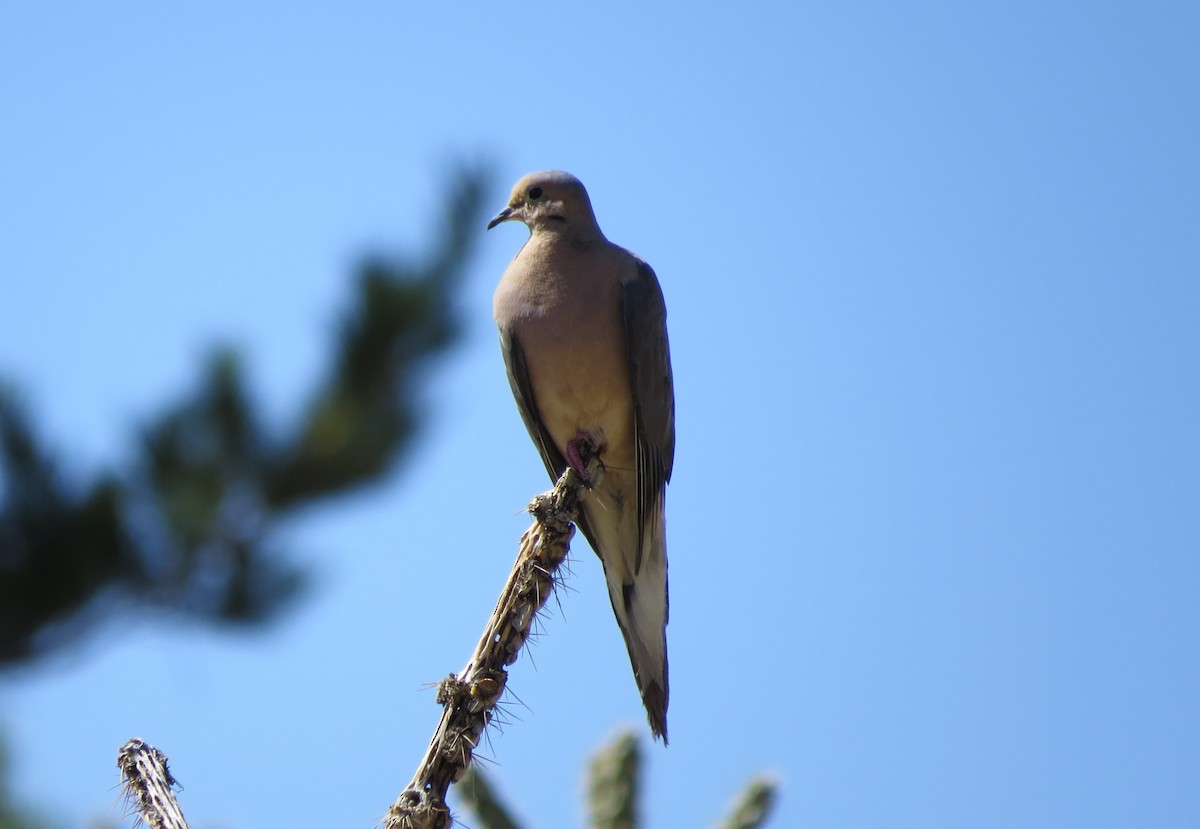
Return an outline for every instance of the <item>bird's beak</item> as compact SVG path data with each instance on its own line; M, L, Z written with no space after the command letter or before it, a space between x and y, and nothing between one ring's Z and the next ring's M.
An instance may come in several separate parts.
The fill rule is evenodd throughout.
M514 208L510 207L507 207L500 212L487 224L487 230L490 230L500 224L513 218Z

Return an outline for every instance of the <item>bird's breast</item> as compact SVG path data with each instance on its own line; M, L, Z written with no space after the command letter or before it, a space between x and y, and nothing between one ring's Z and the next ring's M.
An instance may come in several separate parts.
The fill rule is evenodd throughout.
M495 298L497 320L515 335L524 355L539 415L561 452L580 431L590 434L605 446L604 461L611 466L633 466L633 409L629 362L621 308L620 271L596 272L562 266L556 271L521 262L520 255L500 282Z

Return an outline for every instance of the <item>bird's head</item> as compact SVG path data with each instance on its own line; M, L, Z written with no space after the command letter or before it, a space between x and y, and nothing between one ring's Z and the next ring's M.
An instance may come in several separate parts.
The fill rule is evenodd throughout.
M570 173L550 170L531 173L520 179L514 187L506 207L491 220L487 226L489 230L504 222L518 220L527 225L532 232L543 230L554 232L568 231L577 234L599 233L589 197L582 183Z

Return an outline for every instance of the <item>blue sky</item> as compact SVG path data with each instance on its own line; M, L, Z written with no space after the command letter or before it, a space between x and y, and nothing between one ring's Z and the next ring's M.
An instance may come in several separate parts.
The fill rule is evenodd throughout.
M489 159L496 167L495 209L519 174L554 166L587 183L603 230L655 266L666 293L678 396L678 452L670 498L672 746L647 748L646 825L709 826L752 773L773 772L783 785L775 827L1182 826L1200 822L1200 546L1200 112L1200 13L1192 3L818 3L578 8L354 2L326 8L211 2L202 6L50 3L0 9L0 373L18 382L72 474L84 476L129 455L135 425L191 386L201 357L218 342L240 346L267 411L281 423L316 376L363 250L425 251L456 159ZM0 721L16 759L17 791L68 826L118 816L115 751L135 734L168 752L193 826L372 826L409 779L438 717L430 684L465 663L528 522L519 509L548 482L511 401L491 321L491 290L524 232L480 227L479 251L459 300L467 338L429 377L426 431L407 468L367 494L305 514L283 536L321 578L310 600L268 632L242 636L146 617L106 629L79 653L0 683ZM581 826L580 773L587 753L622 726L647 731L596 559L580 542L568 588L509 683L524 704L491 740L497 784L530 826Z

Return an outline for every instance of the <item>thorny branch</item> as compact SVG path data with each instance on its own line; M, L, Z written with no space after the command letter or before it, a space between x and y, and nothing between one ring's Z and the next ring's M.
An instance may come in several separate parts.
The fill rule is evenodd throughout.
M125 793L137 813L151 829L190 829L175 797L173 787L177 784L168 768L166 755L139 739L135 738L123 745L119 751L117 764L121 772Z
M447 829L452 821L446 799L449 786L461 779L504 691L508 675L505 668L515 662L530 633L532 621L552 593L555 575L568 553L580 504L589 487L577 471L569 467L550 492L536 496L527 508L536 520L522 536L517 559L479 642L465 668L439 683L437 699L444 709L436 731L414 777L387 812L386 829ZM166 755L139 739L133 739L121 747L118 758L126 793L139 815L153 829L189 829L172 789L176 782L169 772ZM604 472L599 460L591 457L586 472L592 487Z
M588 487L575 469L568 467L551 492L536 496L527 509L536 519L522 537L518 557L480 640L465 669L444 679L438 688L438 701L445 709L427 751L414 776L387 813L386 829L446 829L452 822L445 798L450 784L459 780L465 773L507 681L506 667L516 660L529 635L532 620L551 594L555 573L567 555L581 500ZM598 460L592 460L586 473L593 487L603 471Z

